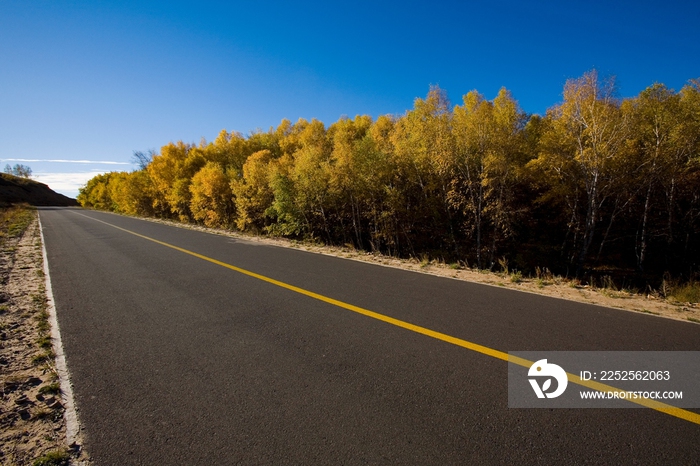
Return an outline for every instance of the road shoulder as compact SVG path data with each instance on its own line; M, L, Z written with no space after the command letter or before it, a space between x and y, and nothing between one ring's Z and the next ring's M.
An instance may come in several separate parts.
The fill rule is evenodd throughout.
M0 253L0 275L2 279L0 323L0 363L2 367L0 410L0 459L3 465L16 465L33 464L41 459L54 461L48 464L64 464L67 460L74 464L83 464L87 457L81 450L79 439L75 434L68 441L66 426L66 405L70 403L61 385L55 361L55 341L51 326L42 253L42 243L38 216L35 211L35 218L20 237L6 239Z

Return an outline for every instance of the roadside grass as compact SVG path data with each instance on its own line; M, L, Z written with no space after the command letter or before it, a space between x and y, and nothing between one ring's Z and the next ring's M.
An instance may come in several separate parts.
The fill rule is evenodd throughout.
M554 283L554 278L550 270L546 267L541 268L536 266L535 271L535 282L538 288L543 288Z
M49 315L47 311L47 302L42 288L42 293L32 295L32 300L36 310L35 319L39 337L36 341L37 346L43 350L43 352L33 357L31 362L35 365L45 364L50 365L54 362L55 355L50 335L50 330Z
M700 302L700 282L695 281L691 281L684 284L680 285L673 286L670 291L670 296L677 301L685 303L696 303Z
M420 267L423 268L427 267L430 263L430 259L428 255L427 254L423 254L421 257L420 262Z
M60 383L58 382L53 382L53 383L42 386L39 390L39 394L48 394L46 395L55 394L59 394L60 392Z
M498 259L498 263L501 268L500 276L505 279L508 279L511 283L518 284L523 281L523 276L522 272L516 269L511 270L509 267L509 263L507 258L503 257Z
M63 450L58 450L49 452L38 458L31 464L34 466L68 466L71 457L67 451Z
M43 349L47 349L52 348L52 342L50 337L46 335L42 335L36 342L39 347Z
M40 310L36 317L37 323L37 327L41 333L41 337L47 336L47 335L50 330L50 325L48 320L49 316L48 312L44 309L40 309Z
M515 270L514 271L510 273L509 278L512 283L521 283L523 280L523 276L521 271Z
M590 282L593 289L607 297L612 298L623 298L629 295L629 294L626 290L622 290L618 288L611 276L607 275L604 275L597 280L592 276Z
M7 239L14 238L21 236L36 216L36 209L28 205L16 205L7 207L0 207L0 247L4 244Z
M49 350L32 357L32 363L36 365L52 362L55 357L55 353L53 351Z

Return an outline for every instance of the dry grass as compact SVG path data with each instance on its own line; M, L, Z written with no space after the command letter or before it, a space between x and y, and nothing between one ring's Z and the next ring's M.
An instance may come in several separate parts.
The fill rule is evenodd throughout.
M672 288L670 292L670 296L674 299L679 302L686 303L700 303L700 283L695 281L691 281L681 285L677 285Z

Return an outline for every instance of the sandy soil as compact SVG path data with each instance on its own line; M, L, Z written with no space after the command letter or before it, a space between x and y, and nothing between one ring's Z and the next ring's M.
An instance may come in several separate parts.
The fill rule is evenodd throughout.
M700 306L696 303L679 303L650 294L646 295L605 288L593 288L589 286L580 286L577 282L549 275L538 278L518 278L510 274L496 273L463 268L453 268L448 265L435 262L421 262L415 259L399 259L374 253L361 252L349 247L336 247L302 243L285 239L246 235L236 232L205 227L158 219L145 219L151 221L236 238L241 240L283 247L292 248L354 260L460 280L491 285L575 301L604 306L624 311L639 312L682 321L696 325L700 323Z
M36 218L21 238L7 241L0 252L0 339L0 461L2 465L27 465L48 452L61 450L78 458L79 445L67 446L63 404L53 358L52 342L49 337L40 232Z

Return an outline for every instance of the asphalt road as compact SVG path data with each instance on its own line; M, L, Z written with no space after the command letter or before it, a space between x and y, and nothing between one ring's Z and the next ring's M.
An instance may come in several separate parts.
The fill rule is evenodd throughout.
M98 465L360 464L700 464L700 425L649 409L508 409L507 362L306 296L110 226L102 222L377 313L501 351L560 350L700 350L700 326L654 317L442 278L188 230L110 214L66 208L40 209L59 324L87 450Z

